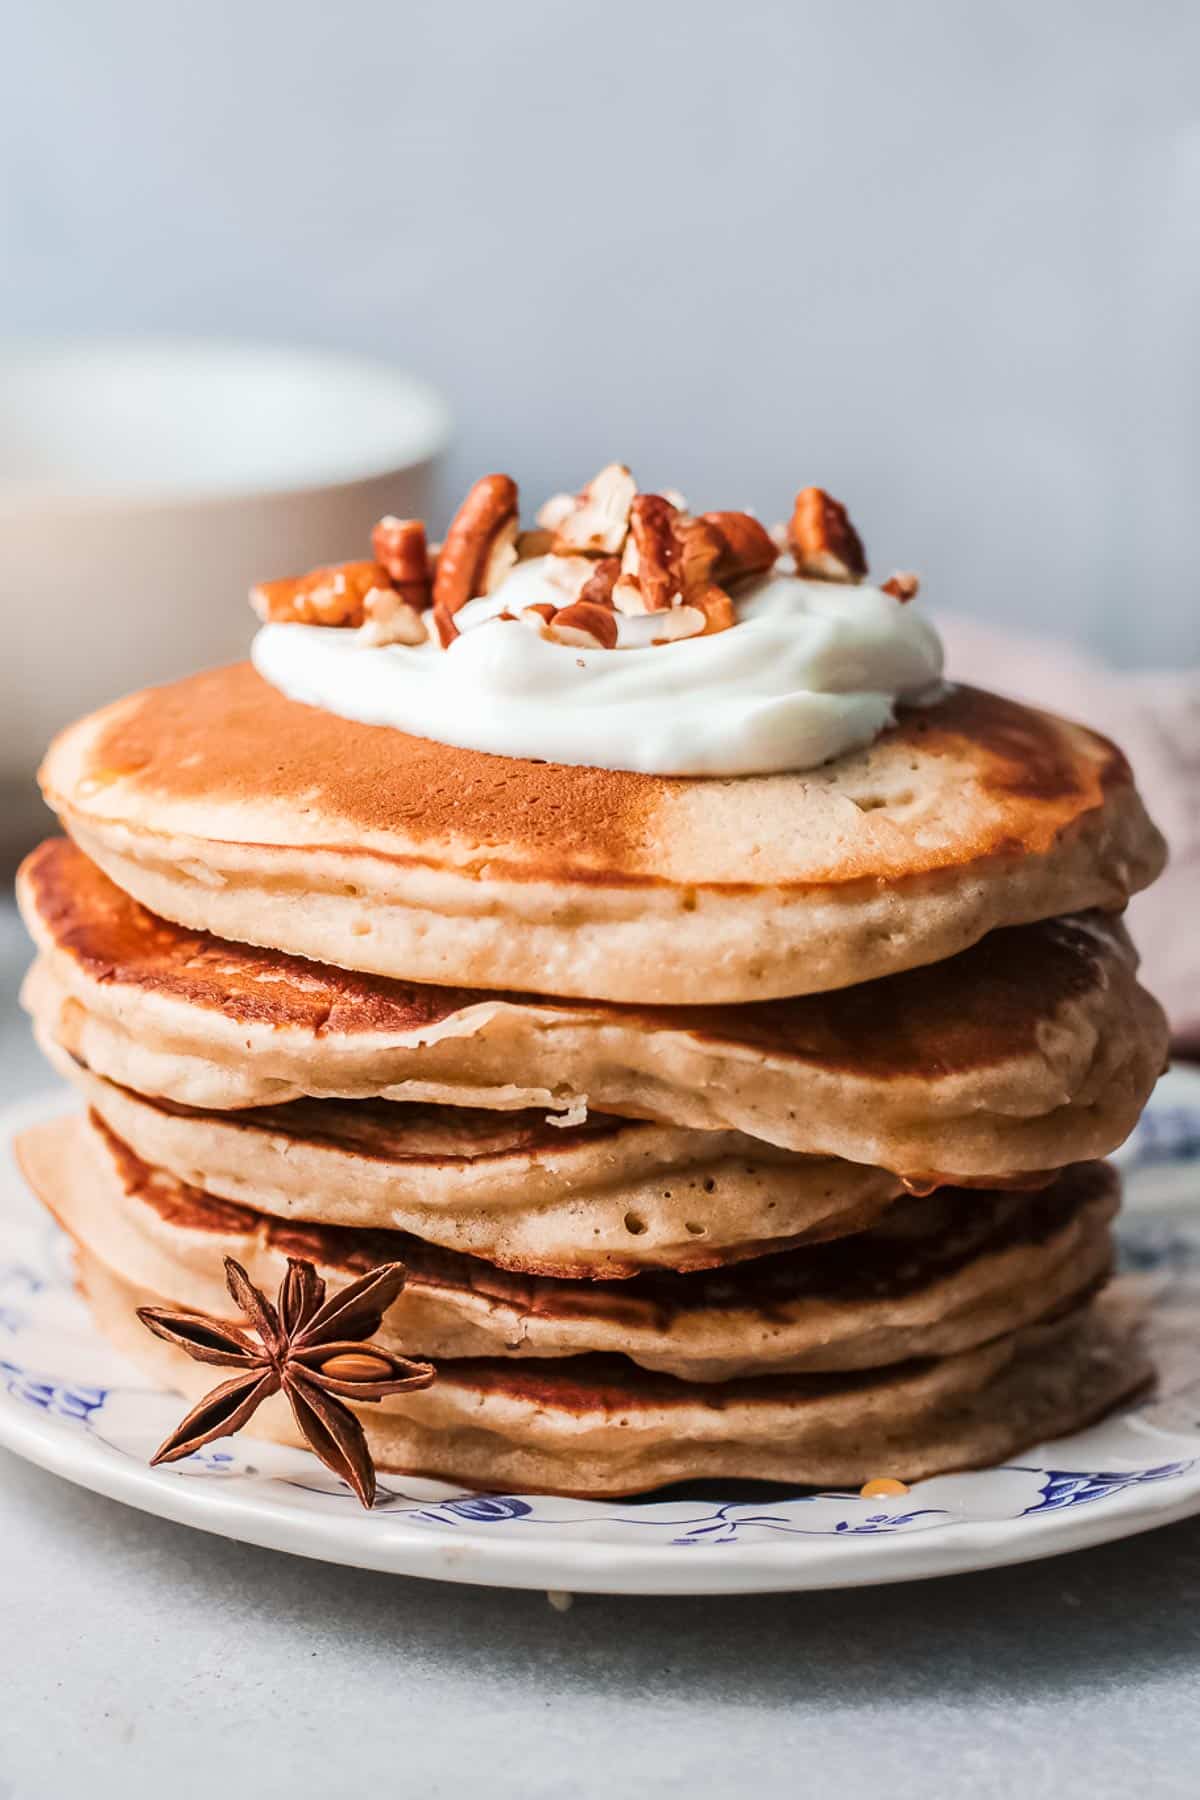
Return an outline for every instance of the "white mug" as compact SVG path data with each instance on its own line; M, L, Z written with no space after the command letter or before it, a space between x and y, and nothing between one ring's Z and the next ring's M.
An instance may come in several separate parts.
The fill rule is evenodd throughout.
M448 411L432 388L392 368L337 354L264 346L153 340L0 347L0 610L7 652L0 660L0 846L10 854L38 830L32 773L51 734L79 714L138 687L244 655L255 623L246 603L247 588L257 579L299 573L320 563L369 556L370 526L385 513L424 517L430 512L435 468L450 434Z

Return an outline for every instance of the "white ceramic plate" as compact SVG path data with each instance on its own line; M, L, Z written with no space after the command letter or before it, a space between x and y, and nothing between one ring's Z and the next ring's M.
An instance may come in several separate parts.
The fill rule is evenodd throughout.
M854 1494L743 1490L710 1483L645 1501L581 1502L532 1496L482 1495L436 1483L383 1477L380 1503L370 1515L312 1456L237 1437L170 1467L152 1471L145 1460L181 1415L179 1398L152 1386L96 1333L73 1289L68 1243L24 1191L10 1161L0 1173L0 1444L76 1483L160 1516L273 1549L390 1572L520 1588L641 1593L734 1593L873 1584L1032 1560L1131 1534L1200 1511L1200 1074L1181 1070L1165 1078L1125 1154L1130 1202L1123 1235L1130 1279L1145 1284L1151 1298L1151 1328L1162 1379L1155 1398L1088 1431L1033 1448L1011 1465L924 1481L898 1500L864 1500ZM61 1095L0 1115L4 1137L64 1103Z

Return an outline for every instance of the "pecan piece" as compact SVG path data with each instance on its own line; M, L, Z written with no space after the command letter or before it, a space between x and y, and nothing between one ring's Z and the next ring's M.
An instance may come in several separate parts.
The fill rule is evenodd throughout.
M521 531L516 541L518 563L541 557L550 553L554 542L554 531L542 528Z
M678 548L680 588L683 603L695 603L697 596L703 594L717 578L716 573L722 554L723 542L720 532L703 518L691 518L677 513L672 523L673 534Z
M539 524L548 525L555 531L554 550L559 553L620 554L629 526L630 510L637 492L633 476L625 465L613 463L603 468L574 498L569 508L563 508L561 495L553 497L538 515Z
M633 614L664 610L678 597L680 590L677 547L673 527L676 510L662 495L644 494L636 497L631 509L628 535L621 561L621 574L613 590L613 604L620 611Z
M737 621L733 603L729 595L719 587L713 586L689 603L691 607L699 609L705 620L703 635L711 635L731 628Z
M919 577L913 572L897 572L882 584L882 590L898 599L902 603L907 603L916 597L920 587Z
M633 476L625 465L613 463L605 466L578 494L555 494L546 501L537 514L538 525L552 534L554 550L562 554L578 553L608 555L619 554L627 534L630 508L637 491Z
M451 616L467 601L493 591L517 560L518 489L509 476L494 473L477 480L458 510L440 547L433 587L433 602Z
M364 598L364 621L358 631L358 639L364 646L377 647L397 643L415 646L426 642L426 630L421 607L414 604L395 588L373 588Z
M618 609L632 612L661 610L671 605L680 590L678 555L673 528L676 509L662 495L646 494L637 496L631 508L628 539L622 560L622 575L613 597ZM626 592L631 583L634 591L632 596Z
M388 514L377 523L372 532L372 547L376 562L383 568L403 598L419 611L430 603L431 587L431 570L424 522L416 519L400 519Z
M867 563L864 548L844 506L819 488L809 487L797 494L788 530L789 543L799 576L842 582L858 582L867 574Z
M422 615L428 639L436 646L445 650L459 634L452 612L443 605L435 601L432 607Z
M555 612L548 626L548 635L559 643L587 648L616 649L618 631L615 613L610 608L591 602L577 601Z
M652 614L623 618L619 626L619 644L621 648L640 648L663 645L702 635L705 629L705 614L696 604L681 604Z
M613 601L613 590L620 573L620 559L616 555L603 559L593 566L593 571L579 592L578 600L583 603L595 604L611 608Z
M670 608L637 616L620 616L618 620L618 646L622 649L636 649L669 644L727 629L737 621L733 601L721 588L712 587L705 592Z
M559 610L553 603L539 602L526 607L521 612L519 616L522 622L535 628L544 635L546 630Z
M373 561L360 561L318 568L301 577L280 579L257 584L250 590L250 602L263 622L288 622L338 627L361 626L365 619L364 600L373 589L386 589L391 585L386 570Z
M535 515L536 524L539 529L546 532L553 538L559 528L576 508L579 502L577 496L563 491L549 497L541 506Z
M778 559L779 551L768 532L758 520L747 512L709 512L701 515L701 521L717 532L722 547L713 572L716 582L725 584L759 575L770 569Z
M627 614L656 612L690 600L708 589L722 549L722 540L717 531L702 519L686 518L663 495L638 495L631 508L629 537L622 557L621 574L613 590L613 606Z

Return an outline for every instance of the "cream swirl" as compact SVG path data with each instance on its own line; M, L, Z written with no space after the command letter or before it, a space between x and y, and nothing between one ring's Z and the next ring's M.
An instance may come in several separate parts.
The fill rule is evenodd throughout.
M925 701L937 695L943 653L937 632L912 608L876 587L804 580L780 568L739 593L737 625L715 634L650 646L644 619L621 619L618 649L583 649L552 642L520 620L497 620L495 614L549 599L563 605L539 560L519 565L492 596L461 609L460 634L445 651L432 645L364 647L352 631L297 624L266 624L256 634L251 655L260 674L286 696L359 722L386 726L456 746L527 759L668 775L731 776L808 769L870 742L893 721L896 703Z

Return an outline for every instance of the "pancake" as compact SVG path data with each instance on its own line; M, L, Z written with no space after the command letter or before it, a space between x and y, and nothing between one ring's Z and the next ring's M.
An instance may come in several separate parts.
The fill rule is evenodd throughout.
M971 688L957 688L937 705L908 711L874 745L815 770L758 777L686 779L557 766L457 749L289 702L244 663L136 694L69 727L50 748L42 773L45 796L80 845L122 888L163 917L225 937L389 977L634 1003L736 1003L839 988L952 956L994 929L1092 908L1118 909L1161 870L1164 852L1119 751L1090 731Z
M689 1478L763 1480L798 1486L854 1487L884 1473L907 1481L1005 1460L1041 1440L1080 1430L1147 1386L1153 1377L1122 1295L1115 1291L1055 1322L1033 1325L956 1356L851 1374L777 1376L705 1386L650 1373L621 1358L581 1357L562 1362L479 1359L445 1363L432 1386L359 1411L378 1468L495 1491L530 1491L586 1497L639 1493ZM76 1256L81 1286L99 1329L153 1379L195 1402L215 1386L214 1371L147 1333L134 1316L138 1305L174 1305L174 1298L123 1282L87 1251ZM258 1410L248 1434L293 1444L300 1442L285 1401L276 1396Z
M232 1255L262 1288L275 1293L293 1256L307 1259L336 1290L382 1262L403 1261L409 1281L386 1321L379 1341L400 1354L438 1360L486 1357L553 1358L619 1353L644 1368L693 1381L713 1382L766 1373L856 1370L969 1349L1076 1304L1107 1278L1113 1257L1108 1225L1117 1207L1116 1176L1103 1164L1079 1165L1039 1194L962 1194L950 1189L900 1202L877 1229L833 1243L779 1253L714 1274L645 1274L624 1282L577 1282L517 1276L404 1234L288 1224L200 1192L150 1167L93 1117L37 1126L18 1142L18 1159L37 1194L76 1240L126 1283L164 1293L191 1310L229 1316L222 1258Z
M583 1107L701 1130L734 1130L786 1149L884 1168L917 1185L981 1184L1106 1155L1128 1135L1166 1059L1167 1029L1160 1007L1136 984L1136 957L1120 922L1099 913L997 931L950 961L833 993L734 1007L621 1007L390 981L222 941L163 922L127 897L69 843L53 839L28 858L18 883L22 909L43 956L25 996L42 1032L118 1085L212 1111L278 1104L300 1098L381 1098L497 1108Z
M568 1277L629 1277L642 1268L696 1269L721 1265L793 1243L857 1231L873 1221L902 1190L897 1178L865 1165L783 1151L735 1132L700 1132L595 1113L577 1124L549 1123L543 1113L487 1111L384 1101L303 1100L230 1114L203 1113L145 1097L102 1079L48 1040L44 1050L110 1129L144 1160L193 1186L281 1217L355 1228L398 1229L511 1269Z

